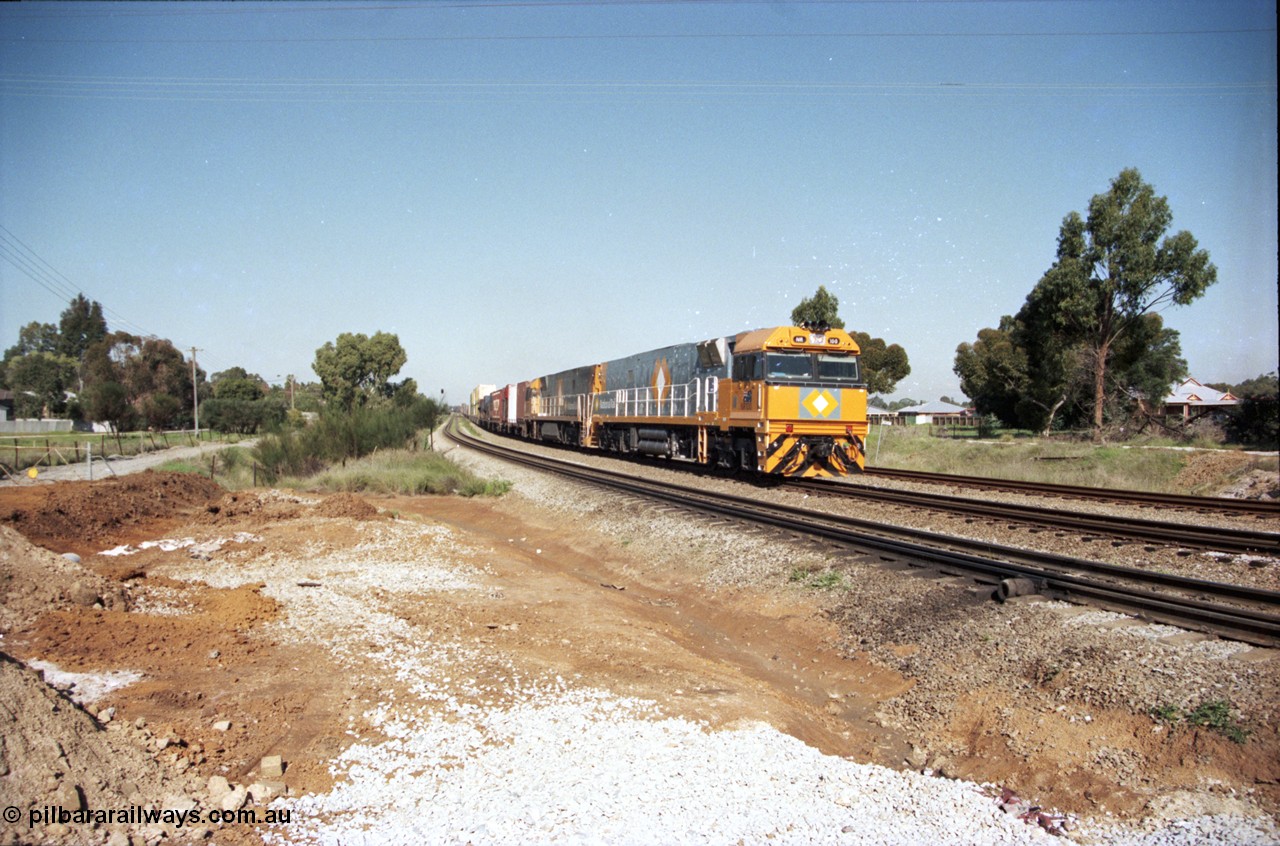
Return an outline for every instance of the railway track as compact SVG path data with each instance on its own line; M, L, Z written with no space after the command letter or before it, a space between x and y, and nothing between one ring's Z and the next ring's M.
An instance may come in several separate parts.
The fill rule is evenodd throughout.
M924 508L992 520L1015 522L1050 529L1163 545L1280 557L1280 534L1257 530L1195 526L1178 523L1099 514L1072 512L1038 506L993 502L946 495L816 480L788 480L786 486L826 496L849 497L913 508Z
M1280 501L1247 500L1107 489L1079 486L1029 482L885 468L866 468L864 476L932 484L1005 491L1047 497L1056 497L1131 504L1167 510L1173 508L1210 513L1246 514L1261 517L1280 517Z
M1280 592L1270 591L989 544L735 496L647 480L534 455L481 440L460 432L455 421L446 430L446 435L458 443L502 459L590 484L699 512L778 529L797 537L816 538L869 553L882 563L934 570L943 575L961 576L994 586L996 598L1004 599L1024 593L1037 593L1081 604L1087 604L1264 646L1280 646Z

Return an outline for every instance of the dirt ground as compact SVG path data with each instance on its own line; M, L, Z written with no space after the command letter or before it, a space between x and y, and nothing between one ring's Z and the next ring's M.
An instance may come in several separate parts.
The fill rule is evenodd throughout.
M1210 775L1242 790L1277 784L1276 739L1245 748L1206 732L1187 732L1171 743L1143 716L1099 708L1089 726L1063 732L1062 722L1017 712L1002 690L972 690L957 694L955 711L938 724L928 747L965 748L964 755L940 759L922 752L927 743L882 718L882 708L916 684L907 675L848 646L850 637L810 593L746 587L709 587L677 567L657 566L642 549L501 500L448 497L305 497L263 492L227 493L200 477L150 472L120 479L0 488L0 587L6 596L2 652L19 661L43 660L66 672L99 674L128 669L142 678L106 693L83 712L12 661L0 662L0 715L6 738L34 733L40 737L0 745L0 779L8 803L31 809L50 803L161 802L175 794L197 803L217 802L208 779L219 775L235 786L270 782L262 759L279 754L287 767L277 787L293 794L324 791L333 783L330 765L372 706L395 693L400 682L353 679L331 655L280 638L278 604L253 585L224 589L172 577L175 566L212 558L230 565L267 556L350 549L356 523L409 521L450 527L485 564L491 589L428 602L383 597L417 631L465 632L533 673L554 672L600 688L662 702L666 712L724 726L761 719L825 752L895 767L931 768L980 781L1017 782L1019 790L1082 813L1100 805L1118 814L1138 814L1148 800L1121 788L1086 761L1102 745L1122 758L1130 746L1159 745L1162 770L1144 773L1151 782L1194 785ZM258 842L252 829L225 825L206 832L216 843ZM190 539L184 545L151 547L123 556L98 552L162 539ZM56 826L41 835L52 842L79 842ZM23 715L52 709L59 718L30 724ZM6 842L27 842L29 828L9 827ZM906 658L917 648L905 637L895 648ZM51 553L77 553L82 567Z

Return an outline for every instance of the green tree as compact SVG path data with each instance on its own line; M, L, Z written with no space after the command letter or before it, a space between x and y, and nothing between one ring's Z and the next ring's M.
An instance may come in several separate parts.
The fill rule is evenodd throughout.
M1235 386L1230 390L1240 401L1240 405L1233 409L1227 419L1225 430L1232 441L1273 450L1280 448L1280 379L1273 373L1260 375Z
M127 391L124 385L116 381L101 381L89 385L85 390L83 400L83 408L89 419L108 423L114 431L120 432L132 429L137 419L137 415L129 401Z
M33 321L20 329L18 343L5 352L6 359L38 352L53 353L58 352L58 328L52 324Z
M801 326L815 332L825 332L828 328L845 329L845 324L838 314L839 300L826 290L825 286L820 286L812 298L806 298L792 311L791 320L794 325Z
M1063 221L1059 235L1056 261L1037 284L1038 295L1050 305L1055 326L1088 353L1088 364L1092 377L1092 422L1096 438L1101 438L1108 389L1107 372L1118 342L1138 325L1143 316L1168 305L1188 305L1216 281L1216 269L1190 232L1183 231L1164 237L1172 218L1166 197L1158 196L1135 168L1122 170L1106 193L1093 196L1086 219L1073 210Z
M141 419L154 428L176 428L192 424L193 388L191 366L169 340L157 338L143 338L123 332L114 332L87 348L81 369L86 383L86 392L92 399L84 405L93 418L119 424L131 424ZM124 402L132 411L131 416L119 410L116 390L90 391L94 386L117 384L124 390ZM197 382L203 381L203 371L196 371Z
M58 342L60 354L80 362L89 347L105 339L108 333L108 327L103 315L101 303L88 301L82 294L78 294L60 315Z
M973 343L964 342L958 346L953 370L959 376L961 389L966 395L973 398L975 410L982 415L994 415L1008 426L1019 426L1018 403L1027 391L1029 381L1027 355L1014 337L1014 317L1005 315L998 328L984 328L979 330L977 340Z
M851 332L851 336L860 347L861 357L861 371L869 393L892 393L898 382L911 372L907 352L899 344L887 344L883 338L873 338L866 332ZM839 299L826 290L825 286L820 286L812 298L805 298L791 313L792 323L815 332L824 332L829 328L845 329L845 323L838 315Z
M258 375L248 373L244 368L236 366L214 374L211 378L213 397L220 399L251 401L260 400L267 392L266 382Z
M341 333L335 342L327 342L317 350L312 368L320 378L326 402L348 411L359 405L364 405L372 398L393 396L396 386L390 382L408 360L396 334L378 332L370 337L360 333Z
M1183 380L1187 374L1187 364L1181 354L1180 334L1175 330L1164 327L1160 314L1146 314L1135 324L1130 332L1118 341L1109 372L1108 396L1117 399L1119 407L1118 412L1137 403L1144 405L1150 412L1158 411L1171 386Z
M76 361L52 353L40 351L27 354L13 360L7 368L7 378L14 393L16 417L37 418L61 416L65 412L67 404L67 392L75 385L76 373Z
M892 393L899 381L911 372L906 351L899 344L887 344L883 338L873 338L866 332L853 332L851 335L860 348L861 371L869 392L878 393Z
M56 353L58 346L57 328L52 324L32 322L19 329L18 343L6 350L0 365L0 387L13 387L8 374L11 366L16 360L34 353Z

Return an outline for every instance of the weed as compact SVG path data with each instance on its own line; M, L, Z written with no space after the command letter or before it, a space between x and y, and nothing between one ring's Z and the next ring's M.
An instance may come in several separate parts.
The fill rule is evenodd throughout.
M830 570L820 574L816 574L806 582L808 587L824 590L836 589L844 587L844 576L840 573L834 570Z
M154 468L160 472L169 472L202 475L208 475L208 467L202 467L188 460L177 459L166 462Z
M501 496L510 490L511 482L499 479L483 479L438 453L407 450L383 450L360 460L347 462L345 467L331 469L305 481L300 480L298 485L336 491L388 493L410 495L456 493L463 496Z
M1218 732L1238 744L1242 744L1246 742L1249 732L1241 727L1232 717L1230 703L1225 700L1214 700L1203 703L1185 716L1186 721L1192 725L1206 727Z
M1228 701L1219 699L1204 702L1191 711L1185 713L1176 706L1166 704L1153 707L1150 712L1155 719L1174 725L1183 722L1193 726L1207 728L1218 732L1237 744L1244 744L1248 739L1250 732L1239 725L1231 715L1231 707Z

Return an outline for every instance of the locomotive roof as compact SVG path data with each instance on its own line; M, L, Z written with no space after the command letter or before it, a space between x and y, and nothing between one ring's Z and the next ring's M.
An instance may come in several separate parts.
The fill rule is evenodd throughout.
M737 336L734 352L739 353L761 350L802 350L811 351L824 350L856 353L860 352L858 345L846 331L838 329L830 329L823 333L812 332L802 327L789 326L759 329L745 332Z

